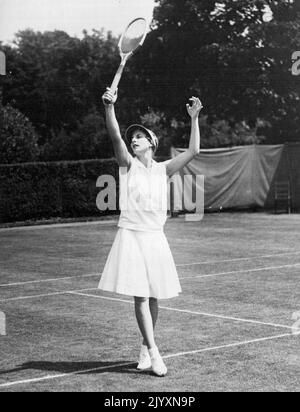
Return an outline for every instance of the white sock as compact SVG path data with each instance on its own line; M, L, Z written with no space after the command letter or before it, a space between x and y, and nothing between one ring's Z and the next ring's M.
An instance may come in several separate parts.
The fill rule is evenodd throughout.
M157 346L152 347L154 348L149 349L149 354L151 358L151 359L155 359L161 357Z
M161 356L157 347L152 347L154 348L149 349L149 353L151 358L152 370L157 376L165 376L167 372L167 368Z
M142 344L141 347L141 353L148 353L148 349L147 345Z
M142 344L140 351L138 363L137 369L141 370L148 369L151 367L151 360L149 354L148 347Z

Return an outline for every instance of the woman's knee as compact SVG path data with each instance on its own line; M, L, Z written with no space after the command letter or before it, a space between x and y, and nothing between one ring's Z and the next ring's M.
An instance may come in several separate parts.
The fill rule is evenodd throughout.
M136 307L137 306L139 306L145 304L149 302L149 298L139 297L134 297Z

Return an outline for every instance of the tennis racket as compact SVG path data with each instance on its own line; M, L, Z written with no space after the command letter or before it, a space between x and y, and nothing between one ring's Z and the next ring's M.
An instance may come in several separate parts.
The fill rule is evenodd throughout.
M127 62L133 55L143 44L147 35L148 25L146 18L137 18L130 23L125 30L120 39L118 46L121 59L121 63L117 71L111 86L111 90L112 94L115 94L122 76L125 67Z

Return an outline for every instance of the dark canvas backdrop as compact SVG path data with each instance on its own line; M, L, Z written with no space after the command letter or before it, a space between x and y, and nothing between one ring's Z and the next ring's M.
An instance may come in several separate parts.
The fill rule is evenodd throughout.
M197 175L204 175L205 210L255 208L275 208L275 183L289 181L291 186L293 211L300 211L300 144L288 144L274 146L256 145L219 149L201 150L200 154L180 173L182 178L184 174ZM185 199L185 207L190 210L193 198ZM177 155L187 149L172 149L172 157ZM175 179L175 199L181 190ZM186 192L192 194L191 189Z

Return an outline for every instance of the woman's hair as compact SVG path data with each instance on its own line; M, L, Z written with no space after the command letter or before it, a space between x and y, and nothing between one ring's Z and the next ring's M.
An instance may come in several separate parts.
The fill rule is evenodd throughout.
M152 151L152 154L154 158L155 156L159 146L159 142L158 140L158 145L157 146L153 146L151 147Z

